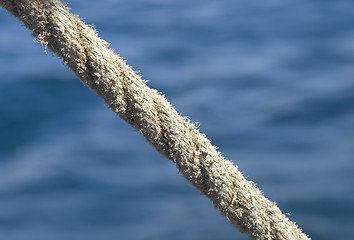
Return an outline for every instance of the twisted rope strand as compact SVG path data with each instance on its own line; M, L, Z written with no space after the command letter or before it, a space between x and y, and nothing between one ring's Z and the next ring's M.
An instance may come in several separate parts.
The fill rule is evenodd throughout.
M75 15L71 14L65 4L59 0L0 0L0 4L29 28L38 42L46 46L52 51L62 58L64 63L75 73L78 78L104 99L106 104L124 120L143 135L156 150L174 162L185 178L189 181L201 192L207 196L228 220L242 232L250 235L252 239L287 239L309 239L300 229L281 212L274 202L269 201L255 185L254 183L245 179L240 171L228 160L224 159L221 155L205 136L187 119L179 115L172 105L157 91L148 87L138 74L131 69L121 57L113 52L105 41L99 38L95 30L91 27L86 25Z

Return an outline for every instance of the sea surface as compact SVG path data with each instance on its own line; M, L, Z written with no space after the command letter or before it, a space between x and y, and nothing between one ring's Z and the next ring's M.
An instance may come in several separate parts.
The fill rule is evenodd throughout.
M200 124L200 129L222 153L226 158L232 160L249 180L254 181L269 199L273 201L314 240L354 240L354 0L270 0L266 1L236 0L101 0L70 0L67 5L87 23L95 26L100 35L136 70L140 71L149 86L163 92L181 114ZM59 59L42 46L35 42L29 31L3 9L0 11L0 240L154 240L158 239L179 240L213 240L250 239L232 227L207 198L194 189L181 175L173 163L156 153L142 136L108 109L100 98L81 83Z

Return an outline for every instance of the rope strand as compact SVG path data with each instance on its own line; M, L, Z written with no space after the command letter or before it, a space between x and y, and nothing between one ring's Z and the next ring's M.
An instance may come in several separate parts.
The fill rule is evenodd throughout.
M224 159L221 155L205 136L187 118L180 116L171 104L157 91L148 87L138 74L132 70L120 56L108 48L108 43L99 38L95 30L91 27L86 25L75 15L71 14L65 4L59 0L0 0L0 4L23 23L30 30L38 42L46 46L52 51L62 58L64 63L75 73L78 78L104 99L106 104L124 120L143 135L156 150L174 162L185 178L189 181L201 192L208 197L227 219L242 232L250 235L252 239L287 239L309 239L303 232L280 211L274 202L269 201L255 185L254 183L245 179L240 171L228 160Z

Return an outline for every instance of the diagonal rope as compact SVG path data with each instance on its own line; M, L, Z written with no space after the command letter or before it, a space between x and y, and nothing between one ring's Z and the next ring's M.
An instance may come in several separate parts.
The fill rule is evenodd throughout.
M250 235L252 239L309 239L300 229L283 214L274 202L269 201L255 185L254 183L245 179L240 171L228 160L224 159L221 155L205 136L187 118L180 116L167 100L157 91L148 87L138 74L131 69L121 57L113 52L105 41L99 38L95 30L85 24L75 15L71 14L65 4L59 0L0 0L0 5L20 20L32 33L39 43L45 45L60 57L67 66L76 74L78 78L105 100L106 104L124 120L130 124L135 130L139 131L156 150L174 162L185 178L189 181L201 192L208 197L227 219L242 232Z

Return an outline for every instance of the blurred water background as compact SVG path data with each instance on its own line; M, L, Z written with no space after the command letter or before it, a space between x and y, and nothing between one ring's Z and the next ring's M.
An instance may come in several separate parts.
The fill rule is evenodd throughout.
M231 159L249 180L255 181L270 199L274 201L315 240L342 239L354 239L354 13L354 1L286 0L254 1L232 0L181 0L177 1L163 0L71 0L68 5L88 23L94 25L101 36L137 70L141 71L149 86L163 92L179 112L200 123L200 128L220 150L226 158ZM1 8L0 16L0 239L13 240L110 240L125 239L140 240L165 239L174 240L249 239L228 223L205 197L199 194L178 172L173 164L156 153L138 133L112 113L100 99L79 81L59 59L34 42L28 30L18 24L17 20Z

